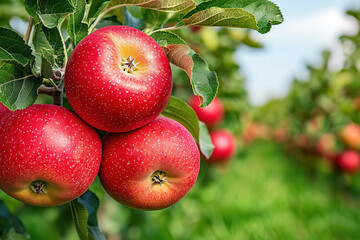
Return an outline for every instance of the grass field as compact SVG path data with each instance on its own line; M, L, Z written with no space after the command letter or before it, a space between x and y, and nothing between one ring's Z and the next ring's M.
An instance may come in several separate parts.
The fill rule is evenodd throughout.
M289 155L285 153L280 145L266 141L259 141L240 152L227 169L218 169L203 167L199 180L189 195L176 205L165 210L150 212L131 210L122 206L100 192L102 203L99 211L100 225L110 240L125 239L182 239L197 240L266 239L315 239L337 239L341 240L360 239L360 199L339 184L339 180L334 180L331 174L312 174L299 164ZM25 227L34 239L77 239L67 207L49 208L22 207L15 213L23 220Z

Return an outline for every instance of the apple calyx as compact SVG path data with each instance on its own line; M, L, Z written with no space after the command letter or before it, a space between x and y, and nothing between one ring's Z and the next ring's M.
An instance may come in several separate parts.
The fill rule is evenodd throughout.
M135 69L141 69L137 66L139 63L140 62L135 62L135 59L130 56L128 58L122 57L122 59L120 61L121 68L124 72L131 73L135 73L133 72L137 70Z
M32 182L30 186L30 188L34 193L35 191L36 195L42 194L46 194L47 193L46 190L46 182L45 182L41 180L37 180L33 182Z
M167 182L167 174L164 172L160 170L158 170L154 172L151 177L153 185L154 184L160 184L158 185L162 186L162 184Z

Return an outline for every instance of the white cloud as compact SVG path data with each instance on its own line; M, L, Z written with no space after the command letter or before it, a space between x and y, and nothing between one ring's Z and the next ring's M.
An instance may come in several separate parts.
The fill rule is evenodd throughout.
M345 14L342 8L332 7L308 14L305 14L300 17L286 21L280 25L274 27L268 34L256 36L265 44L265 50L255 53L250 50L241 51L239 54L242 66L248 79L246 86L249 93L250 100L253 104L258 105L265 103L268 99L275 97L283 97L287 91L293 76L297 76L305 71L305 62L313 64L321 59L321 50L325 49L331 49L333 53L333 58L331 62L331 67L338 70L342 65L344 59L338 37L343 34L355 34L357 30L357 25L355 20Z
M264 40L279 41L310 41L319 42L325 44L330 44L334 43L339 35L344 34L352 34L356 32L356 21L346 15L342 9L333 7L331 8L325 9L319 12L312 13L311 15L304 15L303 17L285 22L278 26L274 26L274 27L269 34L263 35L260 37Z

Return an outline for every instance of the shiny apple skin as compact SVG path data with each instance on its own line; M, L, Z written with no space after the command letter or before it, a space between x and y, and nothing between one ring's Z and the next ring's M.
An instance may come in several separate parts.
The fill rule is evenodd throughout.
M210 134L211 139L214 146L215 147L212 154L208 160L207 158L207 162L212 163L218 163L230 161L236 152L237 148L236 140L232 133L227 130L223 129L219 129L212 132Z
M197 115L200 121L204 122L207 126L207 127L211 128L215 126L221 122L223 120L224 116L224 108L219 98L215 97L211 103L207 106L203 108L199 106L200 104L200 100L198 96L192 95L189 100L188 103L193 109Z
M57 206L73 200L83 194L89 187L97 175L101 161L101 140L96 131L85 123L69 110L60 106L45 104L35 104L25 109L12 112L8 114L1 120L0 144L0 188L9 195L27 204L39 206ZM30 187L34 181L46 181L46 194L36 194Z
M111 26L98 29L83 39L76 47L69 58L65 74L65 91L70 104L74 110L85 122L98 129L109 132L126 132L144 126L156 118L162 111L168 103L172 89L172 78L170 65L166 55L162 48L150 37L137 29L125 26ZM133 59L139 68L134 68L134 73L129 73L122 70L121 63L123 57Z
M9 109L0 102L0 119L8 113L11 112Z
M339 154L336 159L336 164L340 171L342 171L348 173L354 173L358 172L360 165L360 159L359 154L355 151L351 150L347 150Z
M103 140L103 157L99 175L102 184L109 195L119 202L132 208L144 210L153 210L162 209L171 206L177 202L188 193L195 183L199 172L200 164L200 155L195 141L190 133L179 123L173 120L160 116L148 125L130 132L124 133L109 133ZM154 183L151 176L157 171L162 171L166 173L167 177L166 182L161 184Z

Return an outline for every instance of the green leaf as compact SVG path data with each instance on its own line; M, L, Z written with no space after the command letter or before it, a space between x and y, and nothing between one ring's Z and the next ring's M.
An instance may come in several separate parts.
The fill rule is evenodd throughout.
M26 66L30 61L34 59L34 57L31 53L31 49L30 46L28 46L20 35L11 29L0 27L0 60L7 62L14 62L23 66Z
M194 94L200 96L202 104L199 106L204 107L208 106L215 97L217 93L219 84L216 73L210 70L206 61L193 51L191 51L189 55L191 56L193 63L192 75L191 80L191 86L192 84Z
M37 97L37 90L42 82L42 78L37 78L32 75L30 70L26 71L18 66L6 63L3 63L0 67L0 101L7 107L11 110L23 109L34 103ZM29 73L29 75L25 75L25 73Z
M50 78L53 74L54 70L53 72L52 66L43 56L41 59L41 67L40 65L41 72L41 76L45 78Z
M33 40L34 47L36 52L42 56L55 68L63 68L66 61L66 54L64 44L64 40L61 34L59 27L50 29L45 26L41 24L36 24L35 28Z
M190 80L193 90L194 94L200 96L201 104L201 108L209 105L216 95L218 90L219 85L216 73L210 70L207 63L187 45L185 41L175 34L165 31L157 31L149 35L162 46L170 62L174 65L178 67L186 72Z
M54 28L58 26L59 20L69 14L74 12L74 6L67 0L38 0L36 5L35 0L26 0L25 5L26 9L30 16L34 18L36 24L40 20L46 27L50 28Z
M109 7L120 6L132 5L150 9L153 9L158 11L171 12L179 12L194 8L195 7L195 3L191 0L170 0L172 1L166 0L113 0L111 1L110 2Z
M212 153L214 147L212 144L211 139L205 124L199 121L197 116L193 109L185 102L178 98L171 96L168 104L161 114L166 117L173 119L182 124L192 135L198 144L201 152L204 156L208 158Z
M0 236L0 240L28 240L30 239L29 235L27 235L21 234L16 232L14 228L11 228L9 231L4 234L1 234Z
M74 45L76 46L82 39L88 35L88 32L89 26L84 19L85 18L86 6L86 0L70 0L75 9L74 13L71 13L68 18L68 27L67 27L69 35L73 41Z
M213 144L212 143L211 138L209 134L208 128L206 126L203 122L200 122L200 138L199 140L200 150L204 156L208 159L211 156L214 149L215 148Z
M165 21L167 17L167 13L154 10L150 9L142 9L142 15L144 20L149 27L153 29L160 29Z
M106 7L109 3L111 1L95 0L91 0L89 4L90 4L90 7L88 13L88 18L91 19L96 18Z
M234 27L254 29L264 34L270 30L272 25L283 23L283 17L279 8L273 3L267 0L212 0L200 4L194 9L184 16L179 25L213 26Z
M21 221L14 215L10 213L10 212L2 200L0 198L0 239L17 239L30 239L29 235L26 231Z
M105 237L101 231L98 226L97 217L97 212L99 205L99 200L96 195L92 192L88 190L81 196L70 203L71 211L72 215L78 235L81 240L105 240Z
M200 132L199 124L199 120L196 114L192 108L185 102L180 99L173 96L171 96L169 101L166 107L161 114L166 117L173 119L177 121L187 128L187 129L192 135L197 142L199 142L199 130Z
M35 23L36 23L40 21L38 16L37 13L39 9L37 2L38 1L30 0L25 0L25 8L28 14L33 18Z

